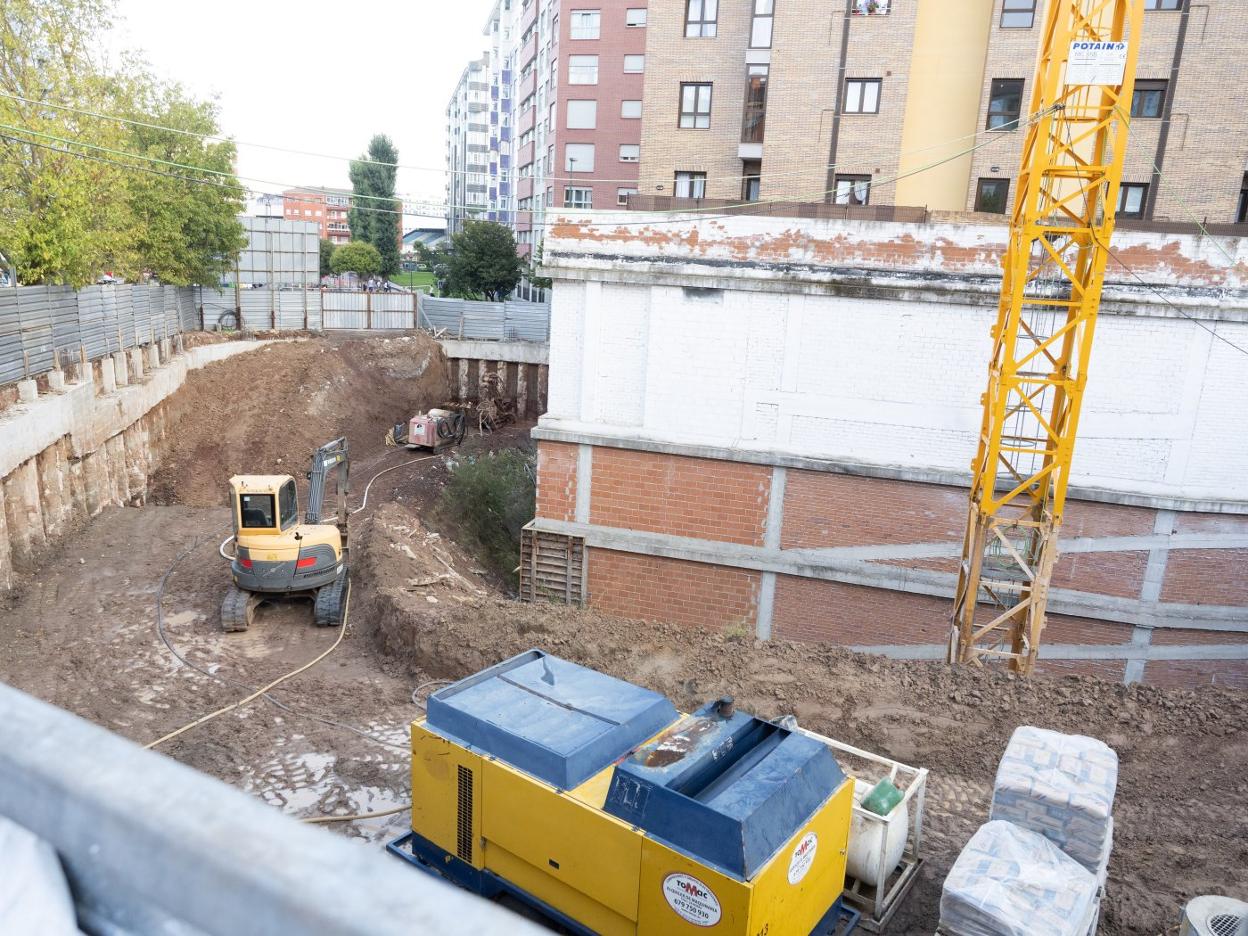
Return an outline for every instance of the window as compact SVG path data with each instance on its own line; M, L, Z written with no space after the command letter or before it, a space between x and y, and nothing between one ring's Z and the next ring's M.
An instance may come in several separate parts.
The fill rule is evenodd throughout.
M592 189L584 187L565 187L564 202L564 208L585 209L590 209L592 206Z
M279 492L280 524L283 529L297 521L297 500L295 482L291 479L285 483Z
M1183 5L1183 0L1145 0L1144 6L1145 10L1180 11Z
M754 0L749 47L754 48L770 48L772 41L772 28L774 20L774 0Z
M844 113L878 113L882 79L847 79L846 84L846 91Z
M637 144L621 144L619 147L619 160L623 162L639 162L640 158L640 146Z
M240 497L240 513L241 527L249 529L274 528L274 496L270 494L252 494L242 493Z
M1000 22L1001 28L1031 28L1034 24L1034 18L1037 4L1036 0L1003 0Z
M718 0L686 0L685 38L708 38L716 36L717 24L717 8Z
M573 55L568 57L568 84L594 85L598 84L598 55Z
M592 11L572 11L570 19L570 38L574 40L593 40L599 38L600 30L600 11L594 10Z
M1241 187L1236 217L1236 223L1248 223L1248 172L1246 172L1241 182Z
M678 127L688 129L709 129L710 123L712 84L708 83L681 83L681 102Z
M642 101L638 100L622 100L620 118L633 119L639 119L642 115Z
M1123 183L1120 188L1117 210L1118 218L1139 219L1144 218L1144 211L1149 186L1145 183Z
M626 27L645 27L647 24L647 8L630 8L626 10L626 19L625 23Z
M674 193L676 197L687 198L705 198L706 172L676 171L675 176Z
M628 197L631 195L638 195L638 188L621 187L617 189L617 204L620 206L627 206Z
M743 173L742 201L751 202L759 200L761 187L761 160L743 161L742 175Z
M769 65L748 65L741 143L761 143L764 139L767 85Z
M624 65L623 69L624 73L644 73L645 58L645 54L637 54L633 55L624 55Z
M974 210L977 212L996 213L1002 214L1006 212L1010 180L998 178L981 178L978 182Z
M993 79L991 83L986 127L990 130L1013 130L1017 128L1021 110L1024 79Z
M564 169L569 172L594 172L595 148L594 144L586 144L570 143L565 145L565 164Z
M854 0L852 10L853 15L884 15L888 14L890 5L890 0Z
M836 175L835 180L835 203L842 205L868 205L871 176L863 175Z
M597 102L593 100L568 100L567 105L567 129L596 129L596 114Z
M1131 117L1148 118L1162 118L1166 92L1168 84L1167 80L1138 80L1135 84L1130 113Z

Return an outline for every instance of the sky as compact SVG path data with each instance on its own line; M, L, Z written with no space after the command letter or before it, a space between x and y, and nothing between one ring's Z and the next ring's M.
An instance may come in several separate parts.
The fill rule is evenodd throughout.
M194 6L168 0L116 0L117 27L101 41L109 56L124 50L141 53L159 77L181 83L197 97L216 100L223 134L238 141L238 175L274 183L263 185L243 179L246 187L272 191L303 184L350 188L347 159L322 159L243 145L259 143L350 158L362 154L372 134L386 133L399 150L398 193L423 200L445 202L445 107L465 65L485 50L487 40L482 31L492 4L489 0L352 0L348 3L319 0L226 0ZM404 226L440 226L439 220L408 215Z

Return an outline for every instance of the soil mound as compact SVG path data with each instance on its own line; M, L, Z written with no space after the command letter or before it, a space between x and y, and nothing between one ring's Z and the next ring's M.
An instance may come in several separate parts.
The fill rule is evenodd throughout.
M427 678L456 679L534 646L664 693L684 709L730 693L742 707L766 717L794 714L802 725L931 771L923 842L929 861L892 932L932 932L937 921L940 887L954 857L986 817L995 769L1013 728L1025 724L1099 737L1115 748L1121 759L1114 848L1102 934L1159 933L1170 930L1184 901L1199 893L1223 893L1248 898L1248 786L1247 695L1223 689L1173 691L1141 686L1125 687L1085 676L1014 678L1010 674L886 660L828 647L747 638L665 624L618 619L592 611L503 601L480 593L468 559L451 544L425 533L408 506L392 502L379 510L357 538L355 569L360 616L384 651Z
M302 480L314 448L344 434L350 445L354 475L383 451L386 431L398 420L449 398L446 360L437 342L423 334L395 338L343 339L320 338L276 343L210 365L189 375L186 384L169 400L169 432L163 464L153 479L152 498L155 503L211 506L225 503L228 477L237 473L289 473Z

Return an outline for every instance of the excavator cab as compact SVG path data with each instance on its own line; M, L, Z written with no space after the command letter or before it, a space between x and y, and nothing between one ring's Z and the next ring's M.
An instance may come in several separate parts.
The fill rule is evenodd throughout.
M341 622L347 581L347 441L340 438L316 450L310 472L308 510L302 523L299 519L296 480L289 475L237 475L229 479L235 550L231 563L232 586L222 605L222 625L227 632L247 630L260 603L280 597L309 598L313 601L316 625L331 626ZM321 522L327 477L337 467L338 522Z

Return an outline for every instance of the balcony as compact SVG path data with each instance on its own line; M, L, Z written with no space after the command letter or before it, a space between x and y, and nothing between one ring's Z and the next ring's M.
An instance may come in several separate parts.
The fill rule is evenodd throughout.
M535 121L535 107L528 107L523 112L519 118L517 126L517 134L521 136L529 131L533 129Z
M531 61L535 57L537 50L537 38L536 33L523 45L518 60L518 65L522 68Z
M530 142L521 147L517 155L517 166L523 167L532 163L534 159L534 143Z
M522 36L535 21L537 17L539 4L535 0L523 11L519 25L519 32Z
M521 178L517 181L516 194L517 199L523 199L531 197L533 193L533 180L531 176Z
M522 78L519 84L517 92L517 99L522 102L527 98L534 94L536 87L537 76L535 68L526 77Z

